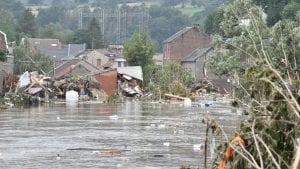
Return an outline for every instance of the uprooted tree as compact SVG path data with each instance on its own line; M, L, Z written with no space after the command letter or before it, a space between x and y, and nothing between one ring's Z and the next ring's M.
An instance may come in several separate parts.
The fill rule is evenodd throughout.
M163 65L148 65L145 69L145 76L144 74L146 84L145 86L147 90L152 91L154 94L155 99L160 99L163 94L167 93L171 93L175 95L186 97L190 97L191 93L187 87L188 86L190 86L193 81L193 78L189 71L188 71L180 65L175 63L169 62Z
M220 24L222 31L227 38L215 36L214 40L215 48L215 55L211 56L210 63L211 67L219 74L225 74L229 75L236 72L240 75L240 79L235 79L238 83L234 104L244 109L249 115L247 119L241 123L239 134L245 144L240 141L229 144L224 154L225 149L221 149L213 168L217 168L221 169L226 167L242 169L251 168L275 168L279 169L290 168L295 169L299 168L300 154L300 101L299 54L300 48L299 44L300 40L299 23L291 20L281 20L272 27L268 27L262 15L262 10L253 4L252 0L235 0L224 8L224 19ZM249 19L245 23L245 19Z

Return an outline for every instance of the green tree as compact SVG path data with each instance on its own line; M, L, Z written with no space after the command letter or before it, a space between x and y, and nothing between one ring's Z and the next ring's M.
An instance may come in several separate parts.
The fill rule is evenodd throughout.
M174 63L170 62L163 65L148 65L145 69L144 77L146 90L148 90L154 93L154 99L159 99L166 93L170 93L181 96L185 97L189 97L192 95L191 94L187 87L191 84L193 80L192 76L189 71L188 71L183 67L181 65Z
M87 48L92 49L98 49L102 47L103 47L103 37L99 23L97 22L95 18L93 18L90 23L87 29L81 29L74 32L74 37L72 38L72 42L75 43L85 43L87 44Z
M72 37L72 41L70 42L75 43L79 43L77 44L82 43L86 43L86 40L88 36L87 34L87 30L83 29L79 29L74 32L74 36Z
M43 0L28 0L27 4L28 3L30 5L42 5L43 4Z
M151 18L150 22L149 23L149 32L151 37L155 42L157 49L156 47L157 52L162 50L162 42L169 37L180 30L184 27L192 25L188 17L183 15L181 12L175 9L171 8L160 7L156 6L152 6L149 10L149 14Z
M18 0L1 0L0 3L0 9L10 11L14 18L15 17L17 19L21 16L23 11L25 10L25 8L22 3Z
M287 4L282 11L282 17L285 19L289 19L296 20L297 13L300 11L300 2L292 2L288 4Z
M227 39L217 36L214 40L215 54L211 56L213 65L212 68L222 69L228 75L240 71L240 77L235 79L237 82L237 93L234 97L239 105L247 107L245 111L249 114L247 120L241 122L240 131L240 136L248 143L243 147L238 144L231 144L234 152L232 158L228 163L231 163L231 168L279 168L286 169L291 167L294 161L297 148L300 152L300 147L293 141L300 137L300 130L299 126L300 114L300 95L297 93L300 88L299 69L299 61L296 52L299 48L299 44L300 40L299 35L298 24L289 20L282 20L278 22L272 27L268 27L262 17L262 13L261 9L253 5L251 1L234 0L232 3L225 6L224 20L221 24L221 28L225 35L230 35L231 38ZM251 20L249 25L241 24L241 18L247 16ZM223 155L219 154L219 159L225 159ZM243 66L235 67L238 63Z
M0 49L0 61L3 62L6 60L6 51L2 49Z
M285 5L287 5L290 0L253 0L256 4L261 6L267 14L267 22L269 26L271 26L275 24L275 23L281 19L282 19L281 16L282 11Z
M124 46L124 50L125 58L127 62L130 66L142 66L144 72L146 66L151 65L155 62L153 60L154 50L154 46L152 41L147 33L134 33L130 40L127 41Z
M175 6L182 2L182 0L163 0L163 1L162 5L165 6L170 7L171 6Z
M222 8L221 8L216 11L208 15L204 22L204 29L207 34L222 34L220 27L220 23L224 20L223 12L224 14L224 12Z
M14 65L18 65L16 66L14 66L14 73L17 74L21 74L25 72L26 71L39 71L39 73L46 73L50 71L51 71L53 62L45 55L39 52L33 54L31 49L29 48L28 41L26 38L23 43L25 43L20 45L14 48Z
M89 0L75 0L75 3L78 4L85 4L89 3Z
M4 10L0 10L0 30L5 33L6 33L8 40L9 41L16 41L17 39L18 34L16 29L18 28L14 22L14 17L8 12Z
M97 21L96 18L93 18L91 21L87 30L87 47L93 49L97 49L103 47L103 36L101 30L100 25Z
M39 9L39 12L37 17L38 23L38 25L42 26L47 25L51 23L63 23L65 21L66 7L64 6L52 6L49 8L43 8Z
M36 25L35 16L32 14L31 9L30 10L29 8L24 11L22 16L21 17L18 22L18 30L23 33L32 37L34 37L37 31Z
M38 35L39 38L49 38L60 39L60 41L64 43L68 43L72 41L72 39L74 36L74 32L71 30L63 28L61 24L57 23L51 23L49 24L39 28Z

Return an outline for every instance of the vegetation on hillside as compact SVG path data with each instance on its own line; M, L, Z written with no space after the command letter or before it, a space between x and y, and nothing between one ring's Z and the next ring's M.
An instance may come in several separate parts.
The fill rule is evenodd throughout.
M116 15L116 8L130 15L131 12L136 13L140 12L149 13L148 31L156 46L156 51L162 51L161 47L162 41L186 26L190 26L194 23L203 23L206 16L213 10L222 4L225 0L188 0L182 1L154 0L150 1L140 0L130 0L126 1L114 0L105 0L101 1L87 0L67 0L63 1L57 0L24 0L24 5L17 0L5 0L0 2L0 18L4 18L0 20L0 29L8 34L8 41L16 41L19 43L24 35L31 37L48 38L57 38L66 43L70 42L75 43L79 41L77 36L79 29L87 29L92 19L84 19L82 28L78 27L78 22L80 11L91 12L97 12L99 8L106 10L106 14ZM123 43L130 38L133 33L139 31L144 31L139 24L139 17L134 17L121 20L121 23L127 22L127 27L122 26L123 31L121 41L117 39L118 32L112 32L117 30L117 19L113 18L105 21L107 28L102 31L107 32L103 36L103 44L119 43ZM32 25L31 30L27 25ZM27 24L24 19L29 21ZM26 10L26 7L31 8ZM183 2L185 5L181 5Z

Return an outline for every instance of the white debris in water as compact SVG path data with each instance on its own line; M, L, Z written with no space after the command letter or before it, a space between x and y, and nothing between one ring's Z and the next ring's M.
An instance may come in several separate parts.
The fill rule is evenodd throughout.
M158 129L162 129L166 128L166 125L164 124L159 124L158 127Z
M114 120L118 120L119 116L118 118L118 115L113 115L109 116L109 119Z
M202 144L194 144L193 146L193 150L196 151L202 151L204 147L204 145Z
M178 130L178 134L184 134L184 130Z
M61 159L60 155L58 153L56 159L59 160Z
M185 99L184 100L184 107L191 107L192 106L192 102L191 99L187 98Z
M173 134L184 134L184 130L179 129L181 130L177 129L175 129L173 132Z
M170 145L170 143L168 142L164 142L163 145L169 147Z
M60 120L60 118L61 117L57 116L57 120Z
M77 92L73 90L69 90L71 91L67 91L66 94L66 102L69 103L77 103L78 101L78 96L79 98L78 92Z

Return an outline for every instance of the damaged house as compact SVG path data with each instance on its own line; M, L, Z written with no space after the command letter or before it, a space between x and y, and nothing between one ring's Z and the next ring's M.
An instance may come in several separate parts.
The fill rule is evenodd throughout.
M127 67L119 67L117 68L118 76L118 92L124 94L122 95L130 96L143 95L143 91L140 87L143 81L143 75L141 66L131 66Z

